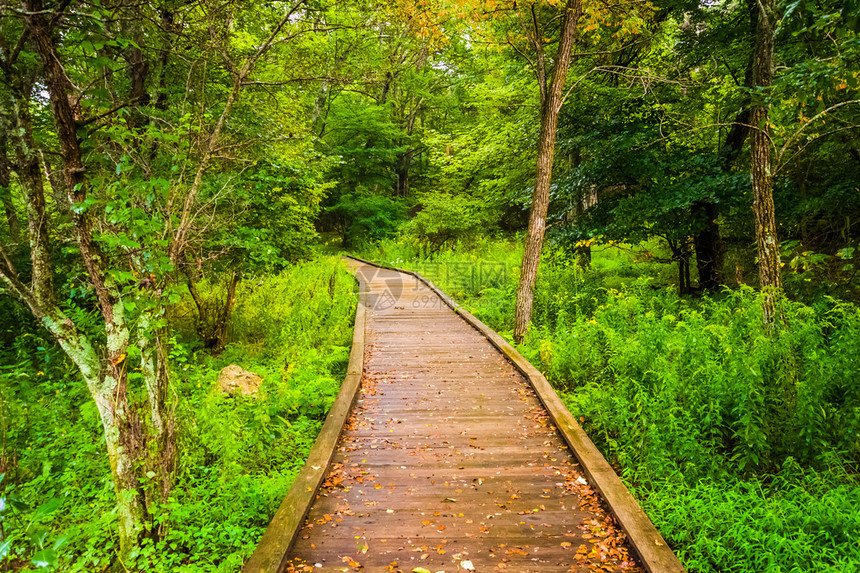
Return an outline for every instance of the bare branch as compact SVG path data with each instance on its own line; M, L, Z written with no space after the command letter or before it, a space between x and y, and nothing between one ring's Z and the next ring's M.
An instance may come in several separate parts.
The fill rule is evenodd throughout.
M16 271L12 262L3 246L0 244L0 255L2 255L2 264L0 264L0 277L10 291L23 302L29 306L38 319L43 315L33 293L21 280Z
M195 200L203 181L203 176L218 145L218 141L226 121L238 97L244 82L258 60L272 45L278 35L298 8L303 4L302 0L290 9L274 27L266 40L238 71L234 77L234 81L223 110L208 141L190 189L185 199L179 225L174 236L174 240L170 248L170 260L176 265L180 253L184 246L185 240L193 218L193 209Z
M107 111L103 113L88 119L81 121L77 121L76 124L79 128L84 127L102 119L124 108L134 104L136 100L134 101L126 102L115 106Z
M777 164L781 163L783 155L790 144L799 137L804 130L805 130L817 120L832 111L846 105L855 104L860 104L860 100L849 100L835 104L820 112L803 125L790 136L779 151L777 158Z

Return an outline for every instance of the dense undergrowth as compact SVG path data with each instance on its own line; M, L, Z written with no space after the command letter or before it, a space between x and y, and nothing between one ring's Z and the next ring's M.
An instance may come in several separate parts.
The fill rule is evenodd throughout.
M188 300L172 308L174 335L170 344L179 462L172 494L157 517L163 537L156 543L146 541L122 567L144 571L237 571L249 555L302 465L340 386L348 361L356 299L354 278L334 259L319 259L257 282L247 281L241 285L230 324L230 343L219 357L208 356L194 335ZM66 571L103 571L116 558L116 501L97 411L74 369L56 346L27 327L18 332L12 306L2 308L9 319L11 343L0 355L0 410L2 426L3 495L11 502L1 511L4 537L11 546L10 562L12 570L32 568L40 561ZM230 397L214 389L219 370L234 362L264 378L257 397Z
M772 333L763 325L761 294L744 287L698 298L681 297L661 279L661 268L647 268L622 251L596 249L591 270L580 269L565 254L549 250L543 262L535 295L534 325L520 349L544 373L625 481L691 572L860 571L860 513L860 483L857 472L860 454L860 310L856 305L826 297L781 303L784 323ZM479 242L470 248L441 252L430 261L417 258L417 250L401 240L363 253L367 256L420 271L463 302L478 317L510 339L520 252L509 242Z

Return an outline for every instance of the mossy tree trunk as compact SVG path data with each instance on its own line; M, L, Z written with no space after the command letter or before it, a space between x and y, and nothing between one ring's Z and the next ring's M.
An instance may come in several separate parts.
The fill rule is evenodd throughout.
M48 93L63 163L63 188L69 192L69 204L79 206L69 212L76 235L76 241L103 321L105 341L93 339L63 311L56 298L51 255L50 226L52 219L47 209L44 180L30 116L33 83L26 84L14 61L4 61L2 71L12 89L3 103L3 114L14 128L8 133L15 157L15 168L26 203L27 235L31 266L29 281L21 276L7 252L1 248L0 280L9 291L25 304L75 364L98 409L116 492L121 556L127 554L144 535L154 535L152 511L170 491L174 455L172 414L168 406L165 355L152 309L159 309L158 295L143 286L136 288L118 284L95 240L92 216L85 207L89 186L86 177L74 114L69 100L73 92L56 47L53 28L56 21L40 0L27 1L23 17L24 33L31 43L41 66L40 83ZM138 404L130 399L128 368L133 347L140 351L142 379L149 400ZM159 487L150 487L156 477ZM132 317L136 322L132 333Z
M771 157L771 146L767 103L760 99L773 82L774 35L777 19L775 0L758 0L756 4L758 9L753 62L753 86L760 101L755 101L751 108L751 175L757 251L759 263L760 286L765 291L764 320L770 324L774 319L774 301L781 288L781 276L779 246L776 228Z

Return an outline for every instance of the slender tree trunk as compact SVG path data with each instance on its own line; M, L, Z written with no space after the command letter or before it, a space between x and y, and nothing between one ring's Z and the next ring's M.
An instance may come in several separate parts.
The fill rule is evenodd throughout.
M127 118L128 127L132 130L140 130L144 127L148 120L141 112L138 106L149 106L150 98L146 85L150 67L140 48L134 44L125 49L125 57L128 67L129 90L128 95L130 101L136 104L130 111ZM138 33L135 41L142 44L142 39ZM138 140L135 147L139 146L142 141Z
M10 242L16 245L21 241L21 230L19 218L13 202L10 188L11 182L11 166L9 161L8 134L9 125L5 113L2 121L0 121L0 194L7 224L8 234Z
M751 109L751 121L753 128L751 135L751 177L753 193L753 209L755 217L756 240L759 263L760 287L766 291L764 314L766 323L774 320L774 299L781 287L779 244L776 228L773 195L773 182L771 170L771 146L768 123L768 106L760 101L755 101ZM774 32L776 21L775 0L759 0L758 5L759 9L756 29L753 71L753 84L756 89L771 87L773 74Z
M227 342L227 328L230 315L234 304L236 290L241 278L239 273L233 272L228 282L224 300L220 300L217 292L207 300L201 293L197 285L201 279L189 264L185 263L187 286L197 309L196 331L205 348L209 349L213 354L221 354Z
M572 48L576 38L578 21L582 10L580 0L567 0L556 59L551 81L547 82L548 75L541 45L542 39L536 23L532 38L538 55L538 80L541 93L541 125L538 143L536 176L516 303L514 337L515 341L522 342L531 320L534 289L546 227L558 116L562 104L563 90L570 64Z
M70 197L60 170L55 169L44 153L40 151L40 157L45 176L51 187L51 194L58 210L64 213L68 213L71 206Z
M217 319L213 329L213 337L215 341L213 348L214 353L219 354L223 351L227 341L227 329L231 312L234 304L236 291L240 280L240 273L234 272L228 284L226 296L223 305L219 310Z
M27 232L32 264L31 279L32 294L36 302L43 307L49 308L55 306L53 275L51 265L51 256L45 198L44 185L34 139L30 106L29 90L17 85L12 103L12 112L11 116L13 128L10 132L15 158L15 168L19 183L25 191L28 227Z
M690 252L686 248L682 254L683 271L684 281L684 294L689 294L692 292L692 288L690 274Z
M723 271L725 246L721 236L720 229L717 219L718 215L718 208L715 203L708 201L696 201L691 208L691 213L694 219L698 219L702 226L694 238L694 243L700 288L704 290L714 290L723 284Z
M584 246L576 247L576 262L581 268L586 269L591 267L592 256L591 247L587 245Z

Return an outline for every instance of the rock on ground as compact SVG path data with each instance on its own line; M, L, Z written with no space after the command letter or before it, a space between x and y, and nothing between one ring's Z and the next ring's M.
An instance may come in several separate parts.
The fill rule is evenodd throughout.
M221 370L217 379L217 387L222 393L234 395L238 392L244 395L252 395L256 394L262 381L260 376L252 372L246 370L235 364L231 364Z

